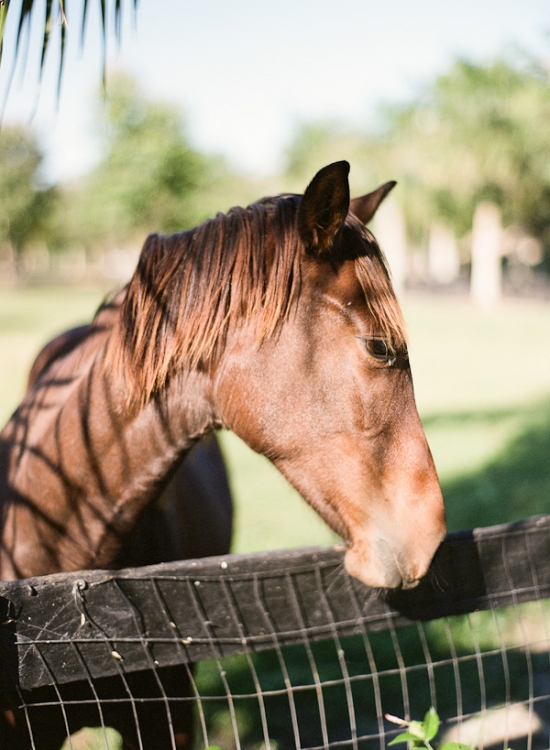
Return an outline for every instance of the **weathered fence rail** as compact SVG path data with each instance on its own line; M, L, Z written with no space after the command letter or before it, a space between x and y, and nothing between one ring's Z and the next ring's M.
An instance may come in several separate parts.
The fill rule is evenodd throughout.
M361 635L429 620L550 598L550 515L511 524L449 535L437 554L430 572L417 588L408 591L384 592L373 590L348 577L343 568L343 548L313 548L213 558L111 572L93 571L56 575L0 584L0 694L5 706L14 706L14 694L32 703L32 691L50 685L59 686L166 667L330 639Z

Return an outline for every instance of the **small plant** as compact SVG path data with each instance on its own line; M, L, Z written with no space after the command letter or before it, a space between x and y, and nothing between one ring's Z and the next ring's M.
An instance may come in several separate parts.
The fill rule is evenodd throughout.
M431 742L436 736L439 730L440 724L439 716L432 706L425 716L423 722L415 721L407 721L386 713L385 718L389 721L407 729L395 737L388 745L392 745L405 742L408 742L408 750L412 750L415 748L427 748L427 750L434 750ZM476 750L472 746L457 742L447 742L440 747L439 750Z

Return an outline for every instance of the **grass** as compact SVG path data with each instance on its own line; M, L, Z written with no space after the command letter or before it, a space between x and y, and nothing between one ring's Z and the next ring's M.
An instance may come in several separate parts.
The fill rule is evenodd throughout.
M550 510L550 464L547 458L550 445L550 304L531 301L509 301L494 312L481 312L463 300L449 299L410 300L404 307L411 338L411 357L416 386L417 402L444 491L449 527L453 530L509 521Z
M0 424L4 424L24 394L26 379L32 362L43 345L53 337L62 331L90 320L106 293L107 289L72 287L34 287L19 289L0 289Z

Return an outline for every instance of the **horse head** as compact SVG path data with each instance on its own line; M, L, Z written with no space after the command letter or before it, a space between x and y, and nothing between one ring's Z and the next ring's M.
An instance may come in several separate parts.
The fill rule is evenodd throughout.
M348 572L372 587L412 587L425 573L445 533L444 505L436 471L416 408L403 321L379 247L365 225L394 183L388 183L369 195L350 201L346 161L323 168L314 178L296 207L297 248L293 282L297 288L283 322L270 337L258 339L254 326L240 325L229 333L225 350L217 363L214 375L214 397L222 423L236 432L250 447L267 456L347 544L345 563Z
M196 437L216 425L230 428L252 448L268 457L348 545L345 563L350 573L373 587L412 586L424 575L445 532L444 507L436 472L415 405L403 319L380 248L365 225L394 183L388 183L372 193L350 202L347 161L322 168L302 195L281 195L220 215L191 231L165 237L153 234L146 242L122 306L122 338L111 338L113 352L122 354L122 378L134 408L142 410L145 428L148 402L165 399L167 416L181 414L179 434Z

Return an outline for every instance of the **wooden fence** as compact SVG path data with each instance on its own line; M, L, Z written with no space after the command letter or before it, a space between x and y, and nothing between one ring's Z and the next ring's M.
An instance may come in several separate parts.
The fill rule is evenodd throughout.
M107 727L112 712L130 706L140 745L139 708L146 704L160 706L169 728L159 750L177 746L171 720L178 710L194 709L198 748L218 743L225 750L236 748L383 748L398 728L384 719L385 712L418 719L433 704L443 717L447 735L487 747L549 748L550 704L550 629L547 625L550 591L550 515L507 525L449 535L437 554L429 574L416 589L390 592L370 589L345 574L342 548L313 548L211 558L113 572L93 571L56 575L0 584L0 706L24 717L32 750L42 750L41 727L56 710L68 735L80 726L71 716L80 708L94 709L92 724ZM116 747L109 733L101 730L93 740L98 748ZM186 677L180 695L169 679L176 669ZM145 690L142 676L151 676Z

